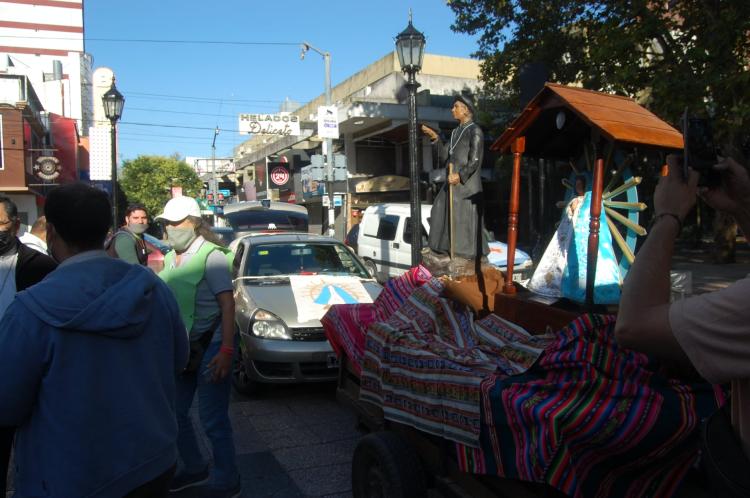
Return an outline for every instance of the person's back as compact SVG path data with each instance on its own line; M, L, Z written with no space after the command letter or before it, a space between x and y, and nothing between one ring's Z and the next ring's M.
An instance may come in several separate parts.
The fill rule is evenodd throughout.
M48 222L51 226L50 251L63 262L46 280L16 296L0 326L0 425L20 425L16 439L16 488L18 496L85 496L120 497L170 472L176 461L175 376L185 365L187 358L187 336L174 299L166 285L147 269L108 257L103 250L70 252L48 213ZM50 192L46 208L59 205ZM106 232L106 225L99 241L99 248Z

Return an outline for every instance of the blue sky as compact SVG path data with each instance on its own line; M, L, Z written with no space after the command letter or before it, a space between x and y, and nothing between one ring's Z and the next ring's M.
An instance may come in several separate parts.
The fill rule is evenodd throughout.
M362 2L354 0L323 0L319 1L283 0L261 2L254 0L131 0L120 2L108 0L86 0L84 13L86 49L94 57L94 67L107 66L115 71L118 87L127 99L120 129L120 157L130 160L140 154L171 154L176 152L184 156L210 156L214 126L223 129L217 140L216 157L230 156L234 147L248 137L236 131L239 112L275 112L286 97L304 104L324 91L324 66L322 57L312 51L301 61L299 43L305 41L331 53L333 86L393 50L393 38L407 25L409 7L413 9L413 23L427 38L427 51L436 54L469 57L476 49L475 39L449 30L455 16L443 0L431 0ZM118 42L103 41L107 38L134 40L196 40L280 43L276 45L248 45ZM146 126L127 123L157 124L166 126Z

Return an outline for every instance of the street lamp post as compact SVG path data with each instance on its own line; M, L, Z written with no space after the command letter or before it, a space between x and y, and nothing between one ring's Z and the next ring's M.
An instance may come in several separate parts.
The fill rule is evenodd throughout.
M334 229L335 215L333 197L333 161L332 138L325 138L325 158L326 170L325 168L327 194L329 198L328 217L328 236L334 236ZM332 102L331 89L331 58L330 53L319 49L304 41L301 46L301 52L300 56L302 60L308 50L313 50L324 58L325 68L325 105L330 106Z
M122 115L125 100L122 94L116 89L114 77L111 87L102 97L105 115L110 121L111 125L111 176L112 194L113 234L119 228L118 223L117 190L117 174L116 151L116 123Z
M417 266L421 260L421 237L422 233L421 218L421 201L419 185L419 173L417 139L417 124L416 91L420 84L416 82L415 75L421 69L424 53L425 39L424 35L413 27L410 11L408 25L404 31L397 35L395 43L402 71L408 75L407 87L409 92L409 121L408 125L409 137L410 183L412 239L411 244L411 267Z

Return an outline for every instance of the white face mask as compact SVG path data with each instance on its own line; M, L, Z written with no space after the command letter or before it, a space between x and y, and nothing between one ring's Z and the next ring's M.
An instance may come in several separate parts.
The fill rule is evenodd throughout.
M144 233L148 228L150 224L144 223L140 223L136 224L130 224L128 225L128 229L135 234L139 235Z

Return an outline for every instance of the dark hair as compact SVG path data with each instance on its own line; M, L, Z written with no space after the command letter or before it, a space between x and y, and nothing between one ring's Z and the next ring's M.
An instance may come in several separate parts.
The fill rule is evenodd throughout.
M8 197L4 195L0 194L0 203L4 204L7 215L10 221L14 221L18 219L18 210L16 204Z
M84 250L101 249L112 222L111 205L107 193L101 190L82 183L70 183L55 187L47 195L44 210L48 225L52 224L55 230L66 243L78 250Z
M141 210L145 212L148 216L148 212L146 208L143 204L139 203L132 203L127 206L127 207L125 211L124 216L127 217L131 215L134 211Z
M226 246L225 242L221 238L219 235L210 230L210 226L201 218L193 216L188 216L188 219L194 223L195 227L195 231L196 235L201 236L206 240L220 246Z

